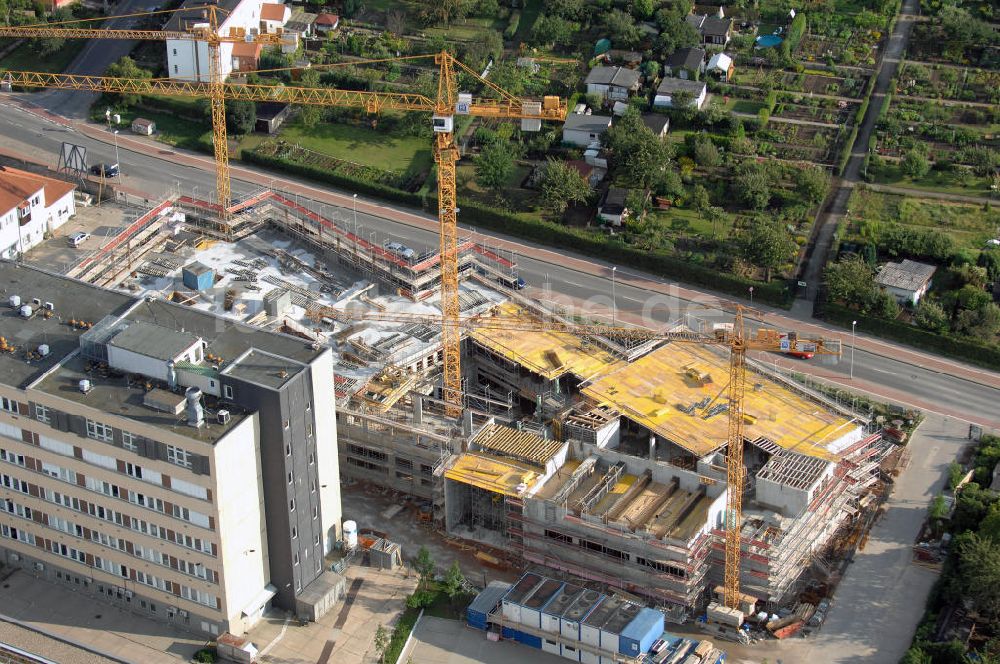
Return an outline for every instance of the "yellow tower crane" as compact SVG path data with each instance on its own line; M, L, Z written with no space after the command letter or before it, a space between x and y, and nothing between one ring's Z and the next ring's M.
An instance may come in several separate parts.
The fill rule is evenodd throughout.
M561 332L583 337L598 336L632 343L656 340L722 346L730 349L728 396L728 432L726 458L727 472L727 504L725 522L725 565L724 604L731 608L740 608L740 576L742 503L745 486L745 468L743 462L744 434L744 406L747 350L785 353L806 352L824 355L841 355L841 341L797 337L794 333L782 333L773 329L759 327L750 338L746 333L743 307L737 306L733 328L719 328L712 334L683 331L657 331L646 328L569 323L532 316L496 315L496 310L473 317L437 317L411 313L355 311L329 307L316 307L306 312L311 319L319 321L325 318L341 321L359 320L410 323L438 324L459 334L464 330L499 330L524 333Z
M220 89L224 79L222 72L220 48L221 44L249 42L265 45L280 45L285 37L280 33L261 33L249 34L241 27L230 27L226 36L220 33L220 15L227 12L214 4L207 4L203 7L119 15L111 18L147 17L152 15L179 12L189 13L193 10L204 11L204 15L187 31L94 28L83 25L96 19L79 19L53 23L0 27L0 37L82 39L114 39L138 41L156 41L177 40L206 42L209 54L209 80L205 94L210 100L213 129L213 144L215 156L217 197L224 216L228 214L231 201L228 146L226 133L224 97ZM57 84L45 87L62 87Z

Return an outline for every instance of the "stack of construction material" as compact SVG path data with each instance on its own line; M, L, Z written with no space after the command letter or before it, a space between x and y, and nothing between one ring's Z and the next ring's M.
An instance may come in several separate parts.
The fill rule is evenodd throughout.
M812 604L804 603L798 603L792 613L785 617L777 620L773 620L767 623L767 628L776 638L781 639L791 636L799 632L805 625L814 612L816 607Z

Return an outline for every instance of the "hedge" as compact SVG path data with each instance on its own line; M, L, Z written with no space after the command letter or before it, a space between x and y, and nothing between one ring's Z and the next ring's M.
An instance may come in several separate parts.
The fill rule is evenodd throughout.
M828 322L850 328L852 321L857 321L859 327L864 333L901 342L911 346L993 369L1000 369L1000 347L983 345L971 340L948 335L936 334L896 320L888 320L865 315L838 304L826 303L817 313Z
M836 169L836 175L842 175L850 159L857 136L859 132L859 128L856 124L852 129L850 134L843 147Z
M571 250L690 284L738 296L746 296L751 285L754 289L754 300L787 308L795 297L790 282L783 281L766 284L745 279L686 261L682 258L661 252L647 251L630 247L614 237L510 212L502 211L467 201L461 204L460 221L467 224L531 240L557 248ZM429 197L426 202L427 210L436 210L437 198Z
M421 207L421 198L417 194L408 192L381 184L354 178L314 166L303 164L278 157L264 155L252 150L243 150L242 155L242 161L289 174L298 175L339 187L347 188L357 192L416 207Z

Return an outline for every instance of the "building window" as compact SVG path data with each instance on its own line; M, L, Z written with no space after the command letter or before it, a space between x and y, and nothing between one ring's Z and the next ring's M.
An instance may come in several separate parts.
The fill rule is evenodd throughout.
M291 447L290 443L286 443L285 446L285 452L286 456L291 456Z
M223 395L225 399L232 400L234 396L234 392L231 385L223 385Z
M291 532L291 538L293 539L297 539L297 527L293 526Z
M177 74L178 72L178 65L175 64L174 67L174 73Z
M35 404L35 416L38 421L45 423L50 423L51 419L50 411L48 407L40 404Z
M308 461L309 465L313 465L314 463L314 455L311 451L308 456Z
M122 447L127 450L133 452L137 452L137 446L135 443L134 436L130 432L126 432L122 431Z
M174 57L175 56L177 55L177 49L175 48L176 49L172 49Z
M294 499L290 499L289 504L289 511L294 513L295 509L295 503Z
M6 411L17 414L18 412L18 403L15 401L6 397L0 397L0 408Z
M299 556L297 552L293 556L293 564L297 566L298 564L299 566Z
M316 484L315 480L311 480L310 485L310 491L311 493L315 493L316 489Z
M113 438L113 434L112 427L87 419L86 424L88 437L104 442L111 442Z
M126 472L128 475L138 479L142 479L142 469L140 466L129 463L125 463Z
M318 518L318 507L314 506L312 509L312 518L314 519Z
M293 474L292 472L288 472L287 476L287 480L288 484L292 484L293 482Z
M192 463L191 456L189 452L181 448L169 445L167 445L167 461L170 463L187 468L192 468Z

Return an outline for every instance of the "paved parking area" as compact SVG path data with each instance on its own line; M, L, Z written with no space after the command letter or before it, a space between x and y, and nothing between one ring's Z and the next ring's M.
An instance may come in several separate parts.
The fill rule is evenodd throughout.
M372 645L375 632L380 623L390 629L404 609L405 598L416 588L416 576L405 570L385 571L367 567L353 566L345 570L349 592L354 591L354 601L348 602L342 601L318 622L302 626L278 613L268 617L249 632L248 637L262 653L261 662L276 664L371 664L377 662Z
M126 223L126 209L114 203L105 202L99 207L83 207L77 204L77 214L57 230L54 235L26 253L25 261L63 274L73 265L89 253L98 249ZM77 248L70 247L67 242L67 238L77 232L87 232L92 236Z
M180 660L189 660L195 651L204 646L204 640L165 623L155 621L94 599L67 586L60 585L37 578L25 571L20 570L15 572L0 585L0 612L43 632L125 661L141 664L175 664ZM74 662L73 658L61 659L52 657L57 661Z
M408 656L414 664L510 664L514 662L521 664L557 664L568 661L559 656L529 647L512 641L494 642L488 641L484 632L468 627L464 622L424 616L419 621L414 631ZM402 661L408 662L405 652Z

